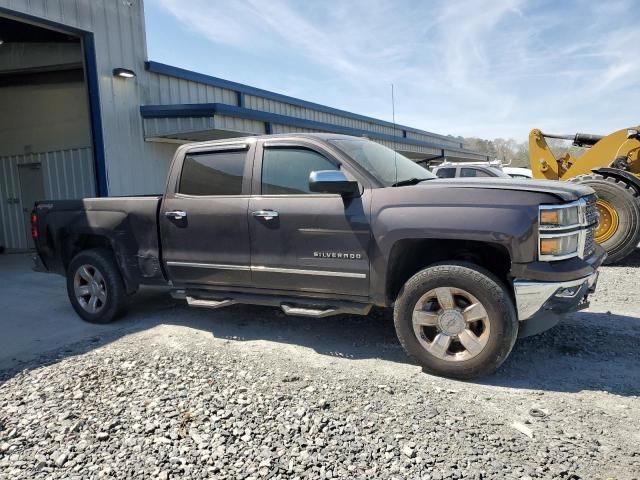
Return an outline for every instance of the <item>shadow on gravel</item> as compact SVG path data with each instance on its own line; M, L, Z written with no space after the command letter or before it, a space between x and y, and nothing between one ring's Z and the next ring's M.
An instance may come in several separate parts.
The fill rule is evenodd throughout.
M545 333L518 341L509 358L497 373L481 383L508 387L569 392L588 390L609 392L620 395L640 395L640 318L611 314L584 312L578 314Z

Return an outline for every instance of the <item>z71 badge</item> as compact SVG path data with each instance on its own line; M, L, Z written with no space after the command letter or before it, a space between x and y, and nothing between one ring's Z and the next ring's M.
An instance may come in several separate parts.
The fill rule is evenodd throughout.
M349 259L361 259L363 255L359 253L339 252L323 252L313 251L313 256L317 258L326 258Z

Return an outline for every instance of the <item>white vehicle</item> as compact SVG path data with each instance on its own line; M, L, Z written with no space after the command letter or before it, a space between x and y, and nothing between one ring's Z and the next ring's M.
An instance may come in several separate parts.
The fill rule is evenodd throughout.
M529 168L511 167L497 160L482 162L450 162L446 161L432 169L433 173L440 178L471 177L496 177L526 179L532 179L532 172Z
M514 167L503 167L502 170L512 178L525 179L533 179L532 170L528 168Z

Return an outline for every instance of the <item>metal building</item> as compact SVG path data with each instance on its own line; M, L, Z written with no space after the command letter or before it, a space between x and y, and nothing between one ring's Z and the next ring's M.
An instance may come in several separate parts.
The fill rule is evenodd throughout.
M143 0L0 0L0 245L14 250L30 247L29 213L34 201L44 199L65 199L95 196L157 193L162 190L169 163L178 144L189 141L268 133L328 131L368 137L393 148L418 161L439 158L481 160L486 156L464 150L457 139L383 121L147 60Z

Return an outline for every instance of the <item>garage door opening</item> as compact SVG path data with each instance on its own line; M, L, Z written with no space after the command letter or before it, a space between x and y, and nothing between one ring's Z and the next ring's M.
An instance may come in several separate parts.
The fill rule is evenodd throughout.
M0 16L0 245L13 252L31 248L29 215L35 201L47 199L54 200L88 197L96 195L92 126L82 41L80 37L52 30L13 19Z

